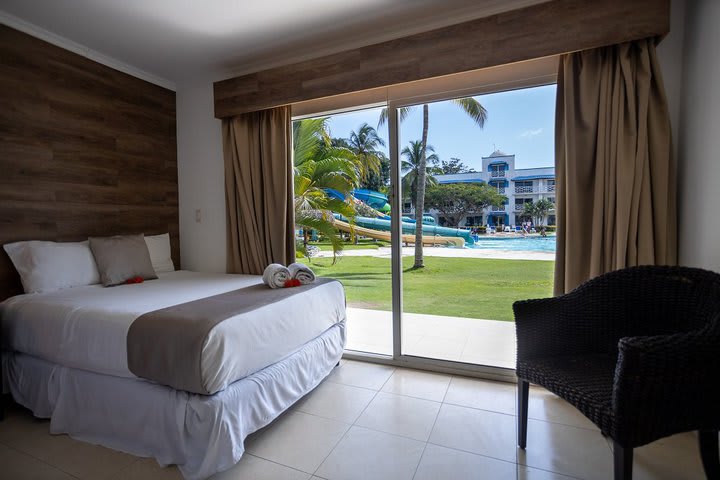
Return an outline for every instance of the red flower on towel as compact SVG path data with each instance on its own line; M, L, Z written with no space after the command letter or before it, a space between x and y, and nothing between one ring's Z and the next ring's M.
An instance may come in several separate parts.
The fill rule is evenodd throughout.
M297 279L289 279L284 282L284 286L285 288L301 286L301 282Z
M136 276L130 278L125 281L126 284L132 284L143 283L144 281L144 279L140 276Z

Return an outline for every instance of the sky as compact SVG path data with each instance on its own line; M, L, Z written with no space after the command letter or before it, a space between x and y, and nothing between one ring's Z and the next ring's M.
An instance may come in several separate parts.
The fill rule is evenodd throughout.
M429 119L428 144L433 146L440 160L449 160L453 157L460 158L465 165L476 170L481 171L481 157L490 155L494 150L499 149L508 154L516 154L516 168L546 167L554 165L554 118L556 85L550 85L482 95L474 97L487 109L487 118L484 128L480 129L459 107L450 101L437 102L429 104ZM329 127L332 136L346 138L364 122L376 128L381 108L375 108L334 115L330 118ZM422 132L422 107L416 106L400 127L400 144L403 148L412 140L420 140ZM377 131L386 142L385 153L388 153L387 124Z

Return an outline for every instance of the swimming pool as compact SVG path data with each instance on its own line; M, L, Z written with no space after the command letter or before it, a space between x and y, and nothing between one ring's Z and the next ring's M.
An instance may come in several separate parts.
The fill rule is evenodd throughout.
M555 252L556 248L556 237L553 235L545 237L536 236L526 237L513 237L489 236L482 236L469 248L500 250L523 251L550 252Z

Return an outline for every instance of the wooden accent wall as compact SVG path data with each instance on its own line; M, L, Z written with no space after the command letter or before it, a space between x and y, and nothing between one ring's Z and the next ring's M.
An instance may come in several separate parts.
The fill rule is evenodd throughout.
M547 2L411 36L221 81L214 84L216 118L222 118L297 102L495 66L666 34L669 30L670 0L552 0Z
M179 267L179 226L176 139L175 93L110 68L5 26L0 26L0 245L21 240L48 240L69 241L82 240L91 235L139 233L151 234L170 233L174 263ZM18 276L5 252L0 251L0 300L22 291Z

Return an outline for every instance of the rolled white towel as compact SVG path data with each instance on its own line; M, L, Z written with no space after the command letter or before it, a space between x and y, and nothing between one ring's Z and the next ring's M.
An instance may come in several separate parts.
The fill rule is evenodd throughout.
M300 263L293 263L288 266L289 273L293 279L297 279L302 285L306 285L314 282L316 278L315 274L309 267L304 264Z
M286 280L291 280L292 276L288 268L280 264L274 263L267 266L263 273L263 283L264 283L271 288L284 288Z

